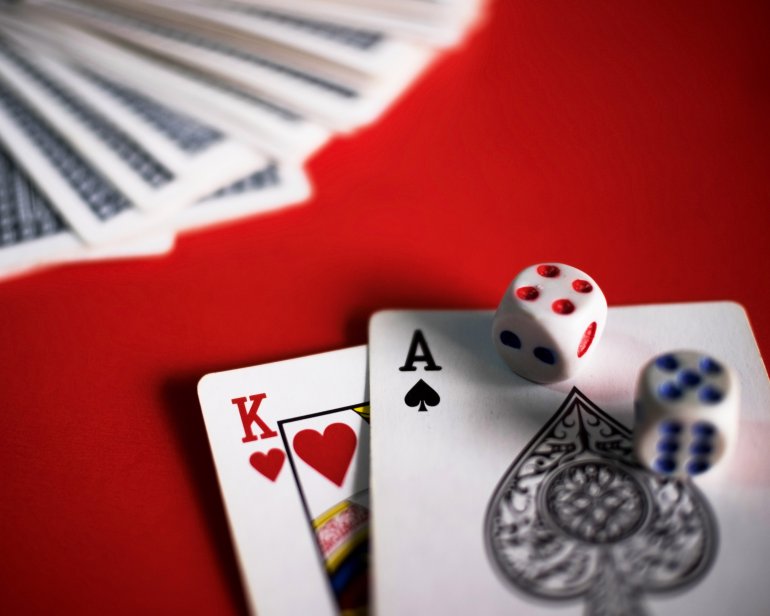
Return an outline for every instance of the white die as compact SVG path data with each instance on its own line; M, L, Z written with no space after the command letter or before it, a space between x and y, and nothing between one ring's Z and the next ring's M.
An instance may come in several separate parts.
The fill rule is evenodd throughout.
M737 435L739 407L739 384L735 372L724 364L706 354L688 350L668 352L654 358L643 367L637 383L635 409L634 445L637 458L656 473L681 476L701 474L726 457Z
M494 318L492 334L497 351L512 370L521 376L538 383L551 383L569 378L575 374L591 355L605 328L607 313L607 302L600 288L592 278L577 268L559 263L544 263L531 266L521 271L510 284L502 298Z

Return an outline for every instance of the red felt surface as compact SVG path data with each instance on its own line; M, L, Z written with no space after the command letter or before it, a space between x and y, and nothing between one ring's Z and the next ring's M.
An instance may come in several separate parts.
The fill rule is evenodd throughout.
M195 392L196 381L203 373L363 343L369 314L384 307L493 307L514 272L538 260L561 260L585 269L600 282L611 304L731 299L746 306L762 350L770 354L770 285L767 272L770 147L770 11L764 2L549 2L504 0L495 4L489 24L462 51L443 58L379 125L329 147L309 165L318 191L308 206L182 239L173 255L154 261L67 267L0 285L0 411L2 415L0 502L0 611L4 613L233 613L245 606Z

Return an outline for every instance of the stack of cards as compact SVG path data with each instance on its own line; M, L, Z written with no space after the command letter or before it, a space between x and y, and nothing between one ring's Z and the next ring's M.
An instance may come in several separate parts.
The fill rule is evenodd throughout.
M364 613L369 607L382 616L410 614L557 614L622 616L648 614L767 614L770 604L765 562L770 549L770 384L744 310L734 303L707 303L611 308L602 344L576 378L553 385L537 385L512 373L493 349L491 311L384 311L370 321L369 346L208 375L199 383L199 397L250 607L260 615ZM652 356L676 348L693 348L721 358L736 369L741 382L742 400L736 454L717 472L682 480L653 474L634 459L632 443L634 387L640 368Z
M0 277L63 261L140 256L163 253L171 249L176 232L214 224L300 202L310 194L302 164L336 133L351 131L377 119L416 78L440 50L457 43L479 16L482 0L267 0L228 2L212 0L31 0L5 3L0 16Z

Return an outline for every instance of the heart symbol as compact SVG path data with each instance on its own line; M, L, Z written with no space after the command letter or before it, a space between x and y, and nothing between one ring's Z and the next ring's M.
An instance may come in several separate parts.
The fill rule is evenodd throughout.
M285 453L280 449L274 448L267 452L267 454L260 452L256 452L251 455L249 459L251 466L271 481L275 481L283 465L285 458Z
M299 457L309 465L338 486L341 486L343 482L357 445L357 435L351 427L343 423L335 423L327 426L322 436L318 431L310 429L303 430L296 434L293 440L294 449Z

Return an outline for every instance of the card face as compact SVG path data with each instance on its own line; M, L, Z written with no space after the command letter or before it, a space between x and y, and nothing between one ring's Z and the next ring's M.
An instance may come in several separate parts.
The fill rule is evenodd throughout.
M369 424L366 347L356 347L319 355L206 375L199 383L198 392L232 534L252 611L269 616L273 614L338 614L342 611L366 608L368 595L368 540Z
M492 311L439 312L387 311L374 316L370 325L370 372L373 419L372 458L374 606L378 614L428 613L539 614L687 614L762 613L770 603L764 563L770 547L770 461L764 442L770 433L770 390L767 375L743 309L731 302L610 308L605 335L590 362L573 380L546 386L529 382L512 373L496 354L491 337ZM631 452L635 379L644 362L661 352L684 348L701 350L736 368L743 392L736 455L695 480L678 481L654 475L638 465Z

